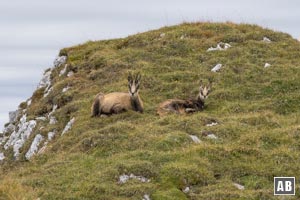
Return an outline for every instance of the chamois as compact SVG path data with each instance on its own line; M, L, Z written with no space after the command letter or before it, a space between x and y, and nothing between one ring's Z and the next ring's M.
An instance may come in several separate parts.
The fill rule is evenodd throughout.
M204 109L204 102L205 100L208 96L211 90L211 82L207 85L203 85L201 79L200 84L199 93L195 99L189 99L185 100L179 99L169 99L163 102L158 106L157 113L161 116L166 115L164 114L171 113L182 114L195 112L200 111Z
M128 85L129 91L128 93L124 92L115 92L107 94L100 93L96 95L91 110L91 116L94 117L104 115L108 115L115 114L127 111L128 110L132 110L138 112L143 113L143 103L138 93L139 91L141 77L140 73L136 74L135 76L130 73L129 72L128 79Z

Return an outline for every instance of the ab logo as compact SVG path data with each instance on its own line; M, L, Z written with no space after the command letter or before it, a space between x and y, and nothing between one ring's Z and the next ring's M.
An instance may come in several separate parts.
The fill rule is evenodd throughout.
M274 177L274 195L295 195L295 177Z

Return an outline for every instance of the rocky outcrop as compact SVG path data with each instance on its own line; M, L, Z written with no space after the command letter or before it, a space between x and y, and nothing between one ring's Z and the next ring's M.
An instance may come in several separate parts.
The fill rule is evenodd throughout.
M137 176L131 173L132 174L128 175L124 174L119 177L119 182L117 183L122 184L123 184L130 180L130 179L134 179L139 181L143 183L147 183L151 181L147 178L142 176Z
M17 111L13 111L9 112L9 123L13 123L16 122L17 119L20 113L20 110L15 110Z
M44 137L42 135L38 134L37 134L34 139L30 147L30 148L25 155L26 159L28 160L34 155L38 152L38 148L40 144L44 139Z
M53 105L52 111L45 116L38 116L34 119L28 120L27 117L27 109L19 109L15 111L9 112L9 122L4 129L2 134L0 134L0 145L3 145L4 152L0 152L0 161L5 159L5 155L7 150L12 149L13 153L15 159L18 160L21 153L21 150L26 142L30 142L29 139L34 138L30 145L30 146L25 155L25 158L28 160L34 155L40 151L39 148L44 140L44 147L46 147L47 143L53 139L55 132L49 132L47 140L40 134L35 134L38 123L42 123L49 120L49 124L53 125L57 123L57 119L52 115L58 107L57 105ZM53 70L57 67L59 67L65 64L67 60L67 56L60 56L55 59L53 67L45 71L45 72L36 89L40 89L44 88L44 97L47 97L53 89L53 85L51 81L52 75ZM74 122L74 118L64 130L66 133L71 127ZM31 105L31 98L26 103L27 107ZM39 130L44 129L41 126Z
M61 136L62 135L63 135L71 129L75 121L75 120L74 116L67 124L62 132Z
M4 154L2 153L0 153L0 161L4 160L5 158Z
M263 37L263 42L267 43L271 43L272 41L267 37Z
M13 147L14 157L17 159L20 153L20 147L21 149L28 138L29 138L35 127L37 123L35 120L33 120L27 121L26 114L24 114L21 118L17 128L19 130L15 130L10 136L8 140L4 146L5 151L6 150L10 147Z
M190 137L193 141L193 142L198 144L202 142L201 141L198 137L199 136L193 135L189 135Z
M209 47L211 48L207 49L207 52L212 51L221 51L226 50L231 47L231 45L227 43L219 42L221 43L218 43L216 47Z
M222 64L218 63L220 64L218 64L210 70L213 72L217 72L222 68Z
M67 62L67 56L60 56L56 57L53 64L54 64L54 68L59 67Z

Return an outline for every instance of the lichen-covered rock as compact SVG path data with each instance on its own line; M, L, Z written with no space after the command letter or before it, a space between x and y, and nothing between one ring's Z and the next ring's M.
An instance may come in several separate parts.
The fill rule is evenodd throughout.
M210 70L213 72L216 72L220 70L222 68L222 64L218 63L220 64L218 64Z
M47 136L48 136L48 140L51 141L54 137L56 133L57 132L51 131L53 132L49 132Z
M216 122L212 122L208 124L205 125L209 127L218 125L218 123Z
M149 195L147 194L144 195L142 200L151 200Z
M186 34L182 34L184 35L181 35L180 39L182 40L186 38L187 37Z
M131 173L132 174L128 175L124 174L119 177L119 182L117 183L122 184L123 184L130 180L131 179L139 180L140 182L145 183L147 183L151 181L147 178L142 176L137 176Z
M20 153L19 151L21 147L23 147L24 144L31 134L36 125L37 124L35 120L26 121L26 114L24 114L20 120L19 124L18 125L18 130L15 130L10 136L8 140L4 146L5 151L6 150L10 147L13 147L14 157L17 159Z
M270 43L272 42L269 38L265 37L263 37L263 42Z
M267 68L271 66L271 64L267 63L265 63L264 68Z
M64 93L68 91L70 88L68 85L67 87L63 88L62 92Z
M42 117L37 117L36 120L42 121L46 121L48 119L46 117L40 116Z
M46 89L43 97L45 98L46 97L50 94L51 91L53 91L53 87L48 88L50 89Z
M244 186L237 183L233 183L233 184L236 188L240 190L244 190L246 188Z
M38 152L38 148L40 144L43 140L44 139L42 135L38 134L37 134L34 139L30 147L30 148L25 155L26 159L28 160L34 155Z
M0 155L0 161L4 160L5 158L4 153L1 152Z
M46 98L53 89L51 81L51 76L53 69L53 68L50 68L49 70L45 72L37 88L45 88L44 94L44 98L45 96ZM67 57L65 56L58 56L54 61L54 68L56 67L58 67L66 63L67 59Z
M75 72L71 71L69 73L68 71L67 77L70 77L74 75L74 73Z
M195 135L189 135L190 137L193 141L194 142L198 144L199 143L201 143L201 140Z
M181 191L185 192L183 193L188 193L190 191L190 187L187 187Z
M10 111L9 114L9 123L13 123L16 122L16 121L20 114L20 110L15 110L17 111Z
M46 87L44 88L49 88L51 84L51 75L52 71L51 69L47 71L46 71L43 76L39 83L37 88L39 89L42 88Z
M52 125L56 124L57 122L56 118L54 116L50 116L50 119L49 124Z
M1 133L0 140L0 145L1 145L6 142L6 141L8 138L9 137L3 136L3 133Z
M67 124L62 132L61 136L62 135L63 135L71 129L75 121L75 120L74 116Z
M67 64L65 64L64 68L60 71L59 76L61 76L65 74L67 70Z
M166 34L165 33L161 33L160 36L162 38L164 38Z
M227 43L219 42L221 43L218 43L216 47L209 47L211 48L207 49L207 52L212 51L221 51L226 50L231 47L231 45Z
M30 106L32 102L32 99L28 99L27 102L27 106Z
M17 127L13 124L9 124L4 128L3 133L4 135L12 133L15 129Z
M210 134L206 136L208 137L207 138L216 140L217 139L219 138L214 134Z
M47 148L48 143L53 139L56 133L54 130L53 132L49 132L47 136L47 139L49 139L45 141L42 148L38 151L38 154L44 153L46 148Z
M52 111L48 114L49 119L51 115L55 112L58 107L58 105L53 105Z
M54 63L54 67L58 67L66 63L67 59L67 56L59 56L55 58Z

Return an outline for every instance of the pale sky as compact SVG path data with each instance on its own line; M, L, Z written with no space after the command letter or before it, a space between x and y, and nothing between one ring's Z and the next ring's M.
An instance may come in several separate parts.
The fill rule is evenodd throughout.
M183 22L210 21L230 21L238 23L254 23L275 30L290 33L295 39L300 37L300 0L188 0L112 0L108 1L100 0L8 0L0 0L0 102L0 129L8 120L8 111L16 110L19 103L29 98L36 87L45 69L51 67L54 59L61 48L85 42L89 40L96 40L123 37L140 32L146 31L164 26L178 24Z

